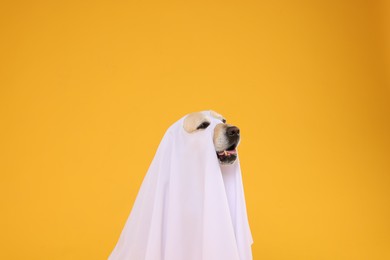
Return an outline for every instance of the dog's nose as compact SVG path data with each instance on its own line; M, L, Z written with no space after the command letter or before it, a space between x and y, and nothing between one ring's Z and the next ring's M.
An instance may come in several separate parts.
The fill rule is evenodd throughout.
M230 126L232 127L228 127L226 131L227 131L227 135L230 136L238 136L240 132L239 128L234 126Z

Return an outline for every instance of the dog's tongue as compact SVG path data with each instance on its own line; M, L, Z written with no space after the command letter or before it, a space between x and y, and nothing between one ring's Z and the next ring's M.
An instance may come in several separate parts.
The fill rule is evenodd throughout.
M238 153L237 152L237 150L235 149L233 150L226 150L218 153L218 155L230 155Z

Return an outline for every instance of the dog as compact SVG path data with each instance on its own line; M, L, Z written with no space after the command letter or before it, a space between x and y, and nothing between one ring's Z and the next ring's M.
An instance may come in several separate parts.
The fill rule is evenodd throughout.
M228 164L232 164L236 161L237 157L237 152L236 148L238 147L240 140L240 131L238 127L227 123L225 118L221 115L214 111L210 111L210 115L215 118L221 121L221 123L219 123L214 127L213 141L216 153L218 159L220 164L224 165ZM185 132L196 134L196 133L205 129L210 125L210 120L209 116L201 112L195 112L188 115L185 119L183 125Z
M171 260L186 259L202 259L206 260L217 259L252 260L251 246L253 242L247 216L240 165L237 150L240 140L240 130L235 126L227 123L223 116L213 111L207 110L189 114L182 117L168 128L162 139L141 186L131 212L114 249L108 259L112 260L135 259Z

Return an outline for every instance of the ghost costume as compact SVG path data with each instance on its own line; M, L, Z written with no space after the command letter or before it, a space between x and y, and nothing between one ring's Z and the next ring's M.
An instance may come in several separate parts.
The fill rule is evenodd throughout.
M169 127L164 135L143 181L131 211L114 249L109 256L108 260L252 260L251 246L253 241L248 221L239 158L231 165L220 165L218 160L213 142L214 127L222 121L211 116L209 111L203 111L209 118L211 124L206 129L189 133L183 129L183 123L185 116Z

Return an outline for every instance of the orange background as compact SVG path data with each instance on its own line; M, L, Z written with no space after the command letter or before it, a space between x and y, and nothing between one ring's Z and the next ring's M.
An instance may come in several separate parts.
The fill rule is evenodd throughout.
M216 110L241 129L243 138L239 148L250 223L254 240L253 249L254 259L330 259L390 259L390 83L390 4L385 1L189 1L73 1L2 1L0 5L0 113L1 118L0 139L1 206L0 259L60 260L65 259L106 259L118 240L143 178L166 128L186 113L207 109Z

